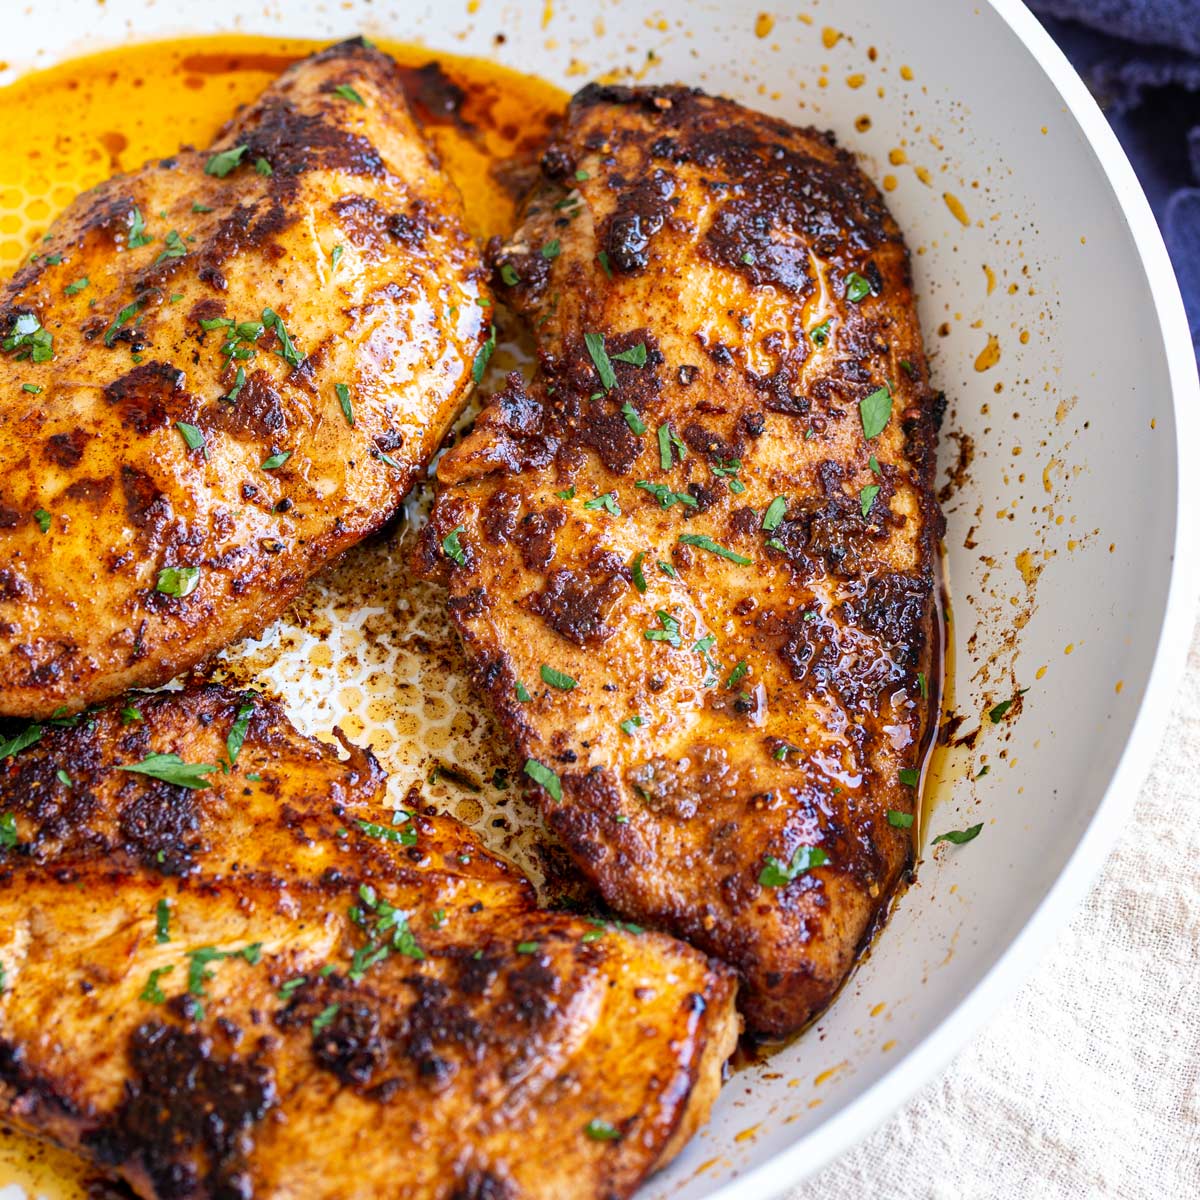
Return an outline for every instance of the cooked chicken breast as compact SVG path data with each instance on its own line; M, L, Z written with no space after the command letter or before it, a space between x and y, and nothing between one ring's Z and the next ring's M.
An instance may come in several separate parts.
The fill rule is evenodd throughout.
M536 910L531 886L451 820L383 808L385 777L371 754L347 746L348 759L294 731L277 705L210 685L178 695L138 695L52 728L0 764L0 1099L5 1120L78 1151L151 1198L410 1198L414 1200L623 1197L674 1154L707 1114L737 1035L733 974L678 941L628 925Z
M424 544L425 565L449 578L451 614L472 666L541 795L547 820L617 912L668 929L739 969L749 1028L776 1036L799 1028L831 999L906 868L934 661L935 559L941 521L932 493L936 412L914 306L907 250L877 191L831 138L680 87L631 89L589 86L575 97L514 238L495 252L507 299L537 328L542 363L530 387L515 376L482 413L472 435L439 462L440 496Z
M61 706L73 711L129 687L163 682L231 641L262 629L322 566L390 518L462 405L485 331L478 252L463 229L460 199L412 121L392 60L357 40L327 50L293 67L204 152L187 150L82 194L54 225L36 254L0 292L0 715L48 715Z

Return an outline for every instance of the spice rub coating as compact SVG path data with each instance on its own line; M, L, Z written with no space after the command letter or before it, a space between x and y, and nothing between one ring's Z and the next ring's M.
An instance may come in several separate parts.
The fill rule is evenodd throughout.
M536 908L530 885L453 820L384 808L385 777L371 753L344 744L348 757L297 733L276 704L211 684L177 694L139 695L50 727L0 765L0 960L0 1111L7 1122L75 1150L154 1200L244 1197L339 1200L401 1194L418 1200L625 1197L678 1150L708 1113L737 1034L733 974L665 935Z
M531 385L514 376L439 465L440 492L423 547L425 567L448 578L451 614L471 665L540 794L547 820L617 912L670 930L737 968L748 1028L772 1036L796 1030L832 999L911 858L911 826L935 660L935 555L942 522L932 491L939 403L929 384L904 242L878 191L832 139L683 87L590 87L575 96L511 240L492 246L497 288L537 329L541 364Z
M463 229L461 201L412 118L393 60L359 40L332 47L294 66L225 128L209 151L185 150L83 193L54 224L34 256L0 290L0 714L37 716L102 700L132 686L162 683L231 641L261 630L322 566L389 519L461 407L484 331L480 253Z

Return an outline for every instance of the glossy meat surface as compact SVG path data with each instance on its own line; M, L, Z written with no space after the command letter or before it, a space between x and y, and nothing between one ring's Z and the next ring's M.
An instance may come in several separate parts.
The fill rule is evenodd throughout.
M941 521L932 493L937 413L913 302L907 249L878 192L833 140L684 88L630 89L589 86L574 99L513 239L495 249L498 285L538 332L541 367L528 387L516 376L481 414L472 435L439 462L440 495L423 550L426 567L449 578L451 612L471 665L540 791L547 820L617 912L670 930L738 968L749 1029L775 1035L796 1030L831 999L909 862L916 779L935 664L935 556Z
M359 42L347 42L298 63L228 126L209 151L186 150L82 194L53 226L34 257L0 293L0 714L36 716L101 700L131 686L161 683L231 641L262 629L322 566L390 518L465 400L483 333L480 256L462 226L461 202L412 119L392 60Z
M672 938L535 908L531 886L453 821L408 811L398 824L383 805L386 780L371 754L348 747L349 759L293 730L280 709L259 697L212 685L175 695L134 695L63 728L43 727L40 739L0 763L0 960L0 1097L4 1120L77 1150L151 1198L300 1197L313 1200L404 1195L415 1200L625 1197L706 1118L737 1033L732 974ZM177 755L203 789L156 778L132 770L155 755Z

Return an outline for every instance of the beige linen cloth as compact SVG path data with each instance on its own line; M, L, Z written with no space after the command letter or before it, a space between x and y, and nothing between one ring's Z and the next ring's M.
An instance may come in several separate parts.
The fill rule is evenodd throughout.
M1132 819L1081 908L1018 994L935 1081L928 1085L889 1122L788 1196L792 1200L1200 1200L1200 626L1194 634L1187 668L1156 762L1134 808Z

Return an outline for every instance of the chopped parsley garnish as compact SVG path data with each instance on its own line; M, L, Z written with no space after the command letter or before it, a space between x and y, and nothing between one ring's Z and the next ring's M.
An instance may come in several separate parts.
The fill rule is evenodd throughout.
M574 174L575 179L580 182L588 180L590 177L590 173L582 169L577 169Z
M39 529L42 534L48 533L50 529L52 520L52 515L46 510L40 507L34 511L33 517Z
M240 365L236 371L234 384L224 398L228 403L236 403L245 384L246 380L245 370Z
M662 508L666 509L679 502L694 508L698 508L698 501L691 494L676 492L661 484L641 480L636 482L635 487L649 492L660 504Z
M117 332L139 312L145 301L139 298L124 307L118 312L109 328L105 331L104 344L111 348L114 344Z
M270 307L262 309L262 323L267 328L275 331L281 347L275 352L281 357L293 368L297 367L303 360L303 355L299 353L289 336L282 320Z
M150 243L154 239L145 233L145 222L139 208L135 206L130 211L130 225L127 245L129 249L139 248Z
M0 760L14 756L22 750L38 742L42 735L43 729L42 725L35 724L29 726L25 729L11 738L0 742Z
M381 825L363 820L357 820L356 823L361 832L370 837L395 844L409 846L417 844L418 836L410 818L404 825L399 828Z
M868 463L869 469L877 476L882 476L882 472L877 459L874 455L870 455Z
M340 1004L336 1003L331 1003L323 1009L321 1013L312 1021L312 1031L315 1036L324 1031L332 1022L340 1010Z
M913 815L894 810L887 810L887 820L889 825L896 828L909 828L913 825L914 819Z
M645 640L666 642L676 649L681 648L681 637L679 620L666 611L660 609L655 611L661 627L644 631Z
M707 669L706 676L701 686L710 687L717 682L718 665L711 654L711 650L716 641L715 635L709 634L697 641L693 646L693 652L698 653L704 662Z
M206 445L204 435L195 425L180 421L175 423L189 450L204 450Z
M184 257L187 253L187 248L177 230L172 230L166 236L164 249L155 260L155 266L168 259Z
M759 883L764 886L774 888L784 886L811 869L825 864L828 860L826 853L818 847L802 846L797 847L789 863L785 864L773 856L767 856L766 863L759 876Z
M874 501L880 490L880 485L870 485L862 488L859 495L861 514L865 520L868 516L871 508Z
M851 271L845 278L845 298L852 303L859 303L871 293L872 289L870 282L860 274Z
M343 414L349 426L354 428L355 422L349 387L343 383L336 383L334 387Z
M398 471L403 469L398 461L388 453L382 451L374 447L371 451L371 455L386 465Z
M529 955L536 954L540 948L540 943L536 941L527 941L516 944L516 953L524 955Z
M495 327L493 323L489 327L489 337L480 347L473 362L472 371L472 378L477 385L481 383L488 364L495 349L496 341Z
M657 565L661 573L673 580L678 580L678 573L672 565L661 560L657 560Z
M747 265L753 265L756 260L752 251L746 250L740 257L740 262Z
M584 503L583 508L590 510L603 509L615 516L620 516L622 512L615 491L611 491Z
M674 432L669 424L664 423L658 427L656 432L658 441L660 458L660 466L665 471L671 470L674 464L674 455L677 454L680 463L686 456L686 447Z
M630 402L626 401L622 406L621 411L629 427L634 434L640 436L646 432L646 426L639 415Z
M584 342L604 389L611 390L617 386L617 381L615 373L605 347L605 339L603 334L593 333L584 333Z
M744 659L735 664L726 682L726 689L731 690L745 677L749 670L748 662Z
M15 815L11 812L6 812L0 818L0 849L11 849L17 845L19 839L16 824Z
M622 1136L621 1132L608 1121L593 1117L584 1127L584 1132L589 1139L596 1141L613 1141L620 1140Z
M752 559L729 549L714 541L706 535L692 534L680 534L678 539L680 543L702 549L726 559L739 565L750 565Z
M156 940L157 944L165 944L171 941L169 930L170 912L170 906L167 898L162 898L157 903L155 910Z
M917 677L918 685L921 697L926 699L928 696L928 686L926 677L923 672L918 672Z
M13 358L17 361L29 360L35 363L49 362L53 357L53 335L43 328L37 316L32 313L19 313L11 325L9 333L0 344L0 349L6 352L16 351Z
M979 823L964 830L953 830L939 835L933 839L931 844L935 845L945 841L957 845L966 843L977 837L983 828L983 824Z
M197 764L187 763L174 753L152 753L137 764L116 767L118 770L145 775L172 784L193 790L201 790L210 786L209 781L203 777L219 769L215 764Z
M609 280L613 278L612 272L608 256L606 252L602 250L597 255L597 260Z
M763 516L762 529L769 532L774 531L782 521L787 509L788 502L787 497L781 495L773 499Z
M810 338L816 347L821 347L825 346L829 338L831 322L831 318L827 318L812 328L809 333Z
M742 465L741 460L737 458L732 458L726 461L720 460L712 468L715 475L725 478L731 493L738 494L744 492L745 486L737 477Z
M528 703L532 698L524 684L518 679L515 684L515 695L519 703Z
M500 272L502 280L504 284L511 287L519 284L521 280L519 275L513 267L508 262L501 265Z
M540 252L542 257L550 262L560 254L560 239L554 239L544 244Z
M189 566L185 567L165 567L159 570L154 590L169 596L184 598L196 590L200 579L200 568Z
M231 767L236 764L237 760L248 730L249 722L254 712L254 703L242 703L237 709L234 721L226 738L226 747L229 763Z
M191 212L195 214L206 214L214 211L212 207L206 206L198 202L193 202L191 208Z
M989 770L989 766L985 763L980 769L975 778L978 779L988 774Z
M892 396L887 386L877 389L860 401L859 407L864 436L869 440L878 436L886 426L890 418L892 409Z
M344 253L344 245L338 244L333 247L330 257L331 272L336 272L339 263Z
M899 782L903 785L910 787L915 787L919 784L920 774L918 770L911 768L904 768L899 770L898 775Z
M159 985L159 979L174 970L174 963L151 970L148 980L138 998L145 1002L156 1004L164 1004L167 998L165 993Z
M48 265L60 265L63 260L63 256L60 254L51 254L46 256L44 261Z
M647 584L642 565L645 558L645 551L639 551L635 556L631 565L631 572L634 585L638 592L644 594L647 590Z
M1029 689L1024 688L1019 690L1014 697L996 704L989 712L988 715L993 724L998 724L1008 712L1017 698L1024 695Z
M89 280L86 276L68 285L64 288L65 295L73 296L78 294L89 286Z
M365 107L365 102L361 95L349 84L340 84L333 88L334 94L347 101L354 104Z
M562 791L560 779L554 771L536 759L528 758L523 766L524 773L535 782L542 786L556 802L561 801L562 797Z
M284 982L280 987L278 993L279 999L288 1000L294 992L304 985L307 981L307 976L296 976Z
M554 494L559 498L565 500L570 500L575 498L576 492L574 485L570 485L565 489L557 491Z
M205 166L205 173L219 178L224 178L237 167L248 150L245 144L220 152L210 157Z
M540 667L540 676L545 683L560 690L569 691L579 685L574 678L543 663Z
M257 174L264 177L273 175L273 169L266 158L259 156L254 163L254 169Z
M466 555L459 539L459 534L464 531L464 526L458 525L442 540L442 550L456 565L463 566L466 562Z
M627 735L632 735L636 729L641 727L644 723L644 719L640 715L636 714L623 720L619 724L619 728Z
M647 361L648 354L644 343L639 343L631 348L611 356L612 361L618 361L638 367L643 367Z
M261 465L263 470L272 470L277 469L285 464L292 455L291 450L273 454L265 460Z
M26 383L22 384L22 391L36 395L41 394L44 389L41 385Z

